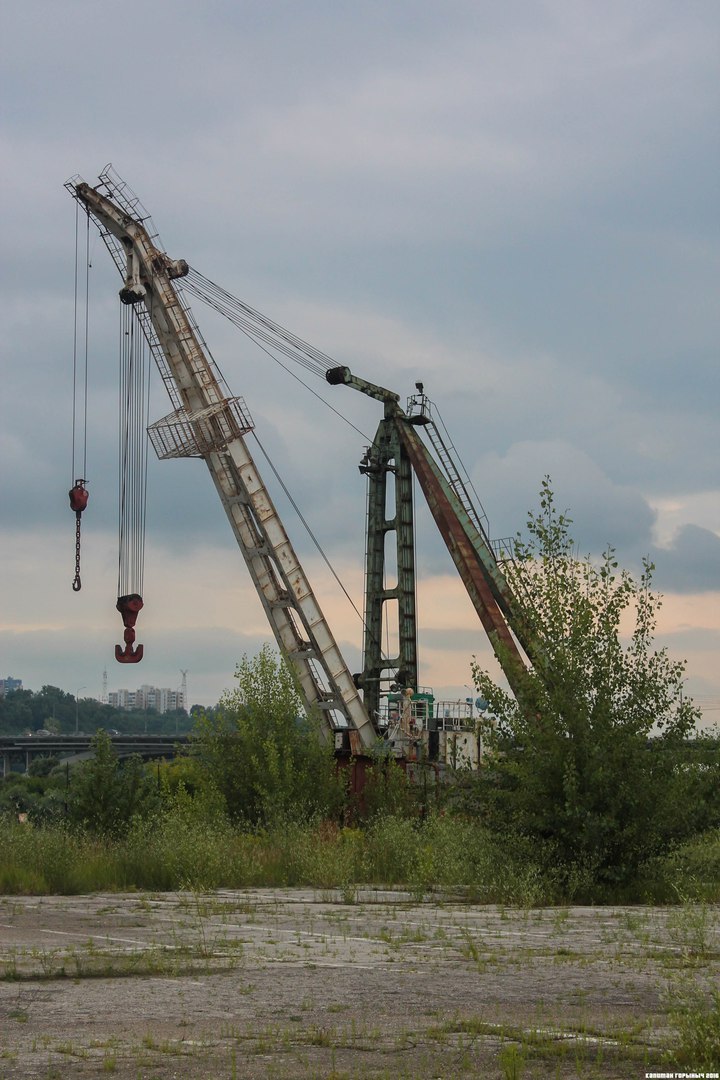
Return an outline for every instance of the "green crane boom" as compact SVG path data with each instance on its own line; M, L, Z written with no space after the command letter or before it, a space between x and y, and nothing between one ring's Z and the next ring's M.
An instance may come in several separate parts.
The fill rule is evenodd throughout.
M409 415L401 408L399 395L353 375L346 366L329 370L326 376L328 383L348 386L384 403L384 418L360 468L367 473L370 483L366 567L366 623L364 669L355 679L363 688L369 709L377 708L381 683L392 677L395 684L417 686L417 633L415 617L415 593L412 491L406 479L413 468L430 510L512 690L518 699L523 699L528 668L522 653L535 664L540 660L540 649L524 626L515 599L483 529L477 523L418 434L417 428L430 421L422 414ZM384 605L391 599L398 601L400 654L390 662L382 657L381 638ZM393 528L397 535L397 585L391 589L385 587L385 534ZM394 513L387 514L387 477L391 473L395 480ZM387 669L397 665L394 677Z

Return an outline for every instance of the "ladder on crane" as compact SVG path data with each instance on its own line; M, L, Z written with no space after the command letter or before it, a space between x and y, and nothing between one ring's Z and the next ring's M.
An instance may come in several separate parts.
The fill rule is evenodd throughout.
M475 489L460 459L453 442L438 412L437 406L422 392L408 398L407 413L409 418L421 417L423 429L435 453L436 458L454 495L489 552L497 562L502 562L512 550L512 542L507 539L491 539L489 520ZM441 426L445 433L443 437Z

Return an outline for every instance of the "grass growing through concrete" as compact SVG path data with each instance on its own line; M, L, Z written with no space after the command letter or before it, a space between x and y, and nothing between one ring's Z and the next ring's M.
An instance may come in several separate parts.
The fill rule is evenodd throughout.
M704 1070L717 1069L720 1062L720 990L715 986L703 988L694 982L687 982L674 988L669 1001L669 1012L675 1031L677 1040L675 1048L670 1057L674 1064Z
M417 1080L441 1076L519 1077L523 1080L628 1078L669 1067L706 1068L717 1054L720 1023L718 912L712 905L687 903L671 908L537 908L467 904L445 896L418 902L412 891L358 889L352 903L344 902L344 889L229 890L42 899L0 898L0 918L17 944L3 953L5 1018L0 1050L7 1065L23 1052L62 1075L82 1065L90 1075L185 1077L271 1075L278 1078L407 1076ZM64 999L72 1016L79 1001L84 1025L44 1027ZM103 993L127 1006L109 1028L95 1006ZM122 1015L121 1036L113 1024Z

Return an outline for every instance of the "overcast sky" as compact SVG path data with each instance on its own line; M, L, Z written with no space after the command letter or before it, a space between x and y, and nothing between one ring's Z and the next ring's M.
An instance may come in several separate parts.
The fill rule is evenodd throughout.
M712 723L720 718L720 507L718 471L718 151L720 8L715 0L504 0L321 1L129 0L125 3L25 0L2 14L2 409L0 677L12 675L35 691L46 682L89 697L127 685L177 686L187 668L190 703L214 704L241 658L271 636L205 467L200 461L150 462L144 608L137 625L147 658L137 668L116 665L113 646L122 640L116 585L118 275L96 233L91 236L88 461L90 503L83 520L83 590L73 594L74 520L66 495L72 481L71 447L75 206L62 184L77 173L91 183L110 161L151 211L166 250L367 378L407 396L420 378L444 419L498 537L521 530L546 473L572 519L580 551L597 553L611 543L631 571L649 554L664 601L657 640L687 662L688 687ZM262 442L354 600L362 608L365 489L357 468L366 440L213 313L193 302L194 313L233 392L245 397ZM426 513L419 515L421 678L441 696L465 696L472 654L492 664L476 617ZM350 665L356 671L363 629L262 460L259 464ZM312 386L371 439L381 407L343 387ZM170 408L156 391L153 419Z

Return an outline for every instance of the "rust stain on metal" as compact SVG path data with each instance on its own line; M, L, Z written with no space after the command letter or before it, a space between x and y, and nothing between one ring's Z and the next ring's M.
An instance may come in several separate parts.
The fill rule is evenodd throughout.
M492 646L516 695L527 673L527 669L502 612L497 603L474 548L435 476L423 452L416 445L414 432L410 432L403 424L399 424L401 435L429 507Z

